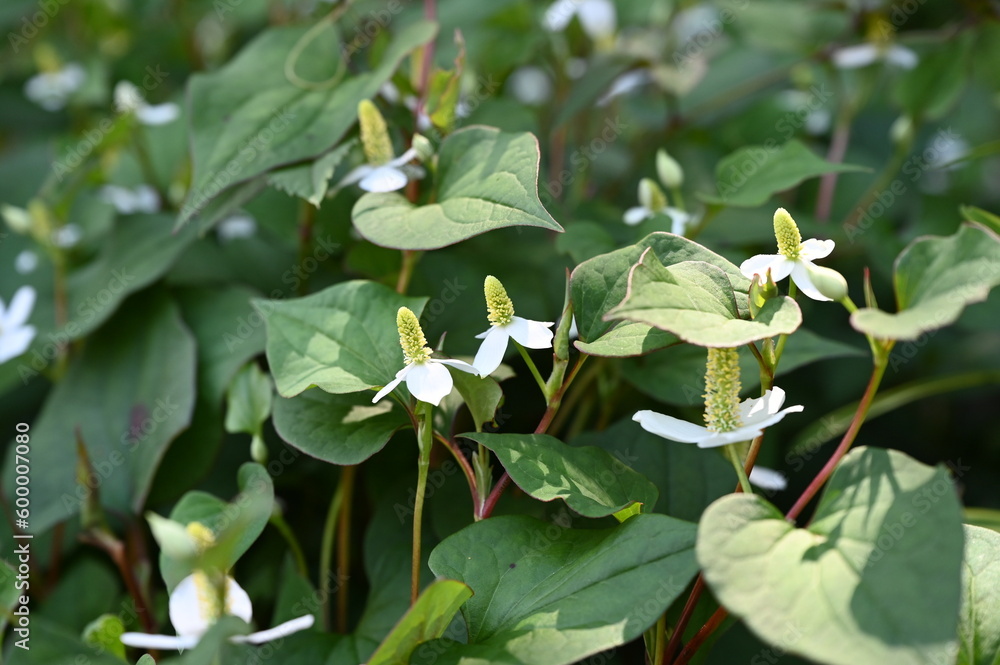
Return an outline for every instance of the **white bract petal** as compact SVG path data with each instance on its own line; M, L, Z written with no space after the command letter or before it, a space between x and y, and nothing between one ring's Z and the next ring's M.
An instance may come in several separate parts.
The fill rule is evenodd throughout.
M807 239L801 243L800 252L800 259L809 262L829 256L835 248L835 241L831 240Z
M372 403L376 403L386 395L396 388L400 382L404 380L407 374L415 365L407 365L397 372L394 379L387 384L380 390L376 394L372 399Z
M809 274L806 263L802 262L795 262L791 275L791 280L802 293L811 299L819 301L831 301L832 299L823 294L816 286L813 282Z
M883 55L886 62L904 69L913 69L918 63L919 58L915 52L898 44L894 44L887 49Z
M473 364L479 376L486 377L496 370L501 363L507 347L509 336L504 327L496 326L477 336L484 339L474 359Z
M616 30L616 12L614 4L609 0L581 0L577 7L577 14L584 32L592 39L597 41L614 35Z
M733 430L725 432L718 432L710 430L706 427L648 410L637 412L633 417L645 430L667 439L683 443L695 443L701 448L715 447L750 440L761 434L765 428L779 421L788 413L803 411L803 407L797 405L780 410L786 393L776 386L759 398L744 400L739 406L741 426Z
M754 466L749 475L749 479L751 483L763 489L775 491L780 491L787 488L787 478L780 472L766 467Z
M422 363L413 364L405 379L408 390L418 400L438 406L441 400L450 393L453 387L453 379L445 366L434 359Z
M245 214L236 214L228 217L219 223L216 229L219 238L225 241L229 241L241 238L246 238L254 236L256 232L257 226L256 222L253 217Z
M516 315L511 317L511 323L504 327L508 335L524 347L535 349L551 348L554 334L549 328L553 326L553 322L541 322L525 319Z
M661 211L671 219L671 233L678 235L684 235L687 226L691 219L691 214L677 208L669 207Z
M406 186L408 180L406 174L399 168L387 164L372 169L369 173L360 179L359 186L366 191L370 192L383 193L396 191Z
M209 616L207 607L200 595L207 591L200 588L195 573L184 578L171 593L169 601L169 616L178 636L171 636L140 633L124 633L121 637L122 643L129 646L148 649L188 649L194 647L202 636L216 621L218 617ZM266 630L231 637L230 642L258 644L284 637L312 626L314 622L313 615L305 615ZM226 599L226 613L240 618L248 623L252 620L252 606L249 597L240 585L232 578L227 576Z
M61 109L66 105L68 98L82 86L86 78L85 70L77 63L69 63L63 69L52 72L43 72L29 79L25 84L24 91L26 97L48 111L56 111Z
M552 96L552 83L548 75L542 68L528 65L520 67L511 74L507 81L507 86L513 97L523 104L534 106L545 104Z
M753 279L754 274L759 274L763 278L769 269L775 282L779 281L790 275L793 267L793 263L779 253L775 255L757 255L746 260L741 264L740 269L742 274L749 279Z
M578 0L556 0L546 11L543 21L543 25L549 32L558 32L564 30L576 13Z
M70 223L52 231L52 241L55 246L62 248L70 248L76 245L82 237L82 231L78 225Z
M166 103L157 105L144 105L136 110L136 116L140 123L149 126L155 126L167 124L177 119L180 115L180 107L174 103Z
M143 94L135 85L128 81L123 80L118 82L115 86L113 93L113 101L116 112L125 113L138 110L146 104Z
M26 274L34 271L39 262L38 254L30 250L24 250L19 253L15 259L15 270L21 274Z
M636 225L652 216L654 213L647 208L640 206L630 208L624 213L623 220L627 225Z
M833 64L840 69L851 69L864 67L873 63L878 59L880 54L878 49L874 44L866 43L846 47L836 50L832 55Z

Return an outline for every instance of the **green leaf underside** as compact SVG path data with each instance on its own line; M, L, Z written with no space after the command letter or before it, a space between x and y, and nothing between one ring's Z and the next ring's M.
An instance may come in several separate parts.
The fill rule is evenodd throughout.
M611 529L575 530L523 516L499 516L471 525L447 538L432 552L428 564L435 574L466 582L476 594L461 608L469 630L469 644L437 643L443 650L437 663L522 663L526 665L564 665L636 638L676 599L697 572L692 549L696 528L691 524L660 515L638 515Z
M437 171L439 182L435 203L416 207L403 196L393 193L368 193L355 204L352 213L354 226L363 237L378 245L397 249L426 250L444 247L494 229L515 226L531 226L561 232L562 228L542 206L537 193L539 150L537 139L529 133L506 133L493 128L475 126L457 131L442 142Z
M758 496L728 495L707 508L699 526L697 553L705 579L722 604L765 641L802 656L832 665L923 664L954 662L963 540L960 507L946 469L925 466L897 451L860 447L847 455L831 477L808 529L794 528L777 509Z
M469 433L461 435L484 445L495 453L515 484L531 496L543 502L563 498L568 506L581 515L594 518L610 515L636 502L640 502L651 510L658 500L658 490L649 480L600 448L591 446L572 447L553 437L542 434L511 434Z
M469 586L455 580L439 579L422 591L416 602L408 611L367 662L367 665L409 665L410 655L419 644L442 636L463 603L473 595Z
M571 295L581 343L594 342L614 326L603 318L606 313L623 301L627 294L630 271L649 247L662 265L669 266L686 261L703 261L722 269L728 278L735 293L744 294L749 290L750 282L736 266L721 256L686 238L663 232L656 232L647 236L637 244L595 257L578 265L571 274ZM741 317L749 315L746 295L740 295L737 299L737 306Z
M851 316L851 323L857 330L882 338L900 340L915 340L925 333L948 325L956 321L966 305L986 299L991 288L1000 283L1000 237L984 228L964 223L957 233L948 237L929 236L916 239L897 258L894 273L894 284L899 312L893 314L870 308L860 309Z
M716 176L719 195L701 195L703 201L734 207L754 207L762 205L773 195L797 185L805 180L829 173L852 172L869 170L861 166L829 162L815 155L808 147L796 140L791 140L781 146L755 145L741 148L723 158L716 167Z
M289 194L306 200L314 206L318 208L326 195L333 172L354 146L355 141L347 141L314 161L277 170L268 174L267 179L268 184Z
M677 336L669 332L655 328L643 322L623 322L590 343L576 341L575 345L580 351L589 355L605 357L628 357L641 355L676 344L681 341Z
M314 385L330 393L346 393L362 391L387 384L404 365L396 324L396 313L400 306L407 306L419 317L428 298L402 297L390 289L374 282L357 280L341 283L306 297L282 301L257 300L253 303L265 317L267 333L267 356L280 396L292 397Z
M684 341L701 346L716 347L735 347L757 340L793 332L801 323L801 312L793 299L784 296L768 300L752 321L740 318L731 282L722 269L703 261L686 261L665 268L651 250L647 250L633 269L629 279L629 288L623 301L605 315L608 319L622 318L647 324L672 333Z
M170 519L185 525L197 521L212 529L218 541L225 544L228 551L221 553L226 560L225 568L230 569L259 537L270 519L274 498L274 488L270 475L263 466L253 463L244 463L239 469L238 482L241 493L231 502L224 501L211 494L197 490L186 493L170 513ZM168 591L172 591L180 581L192 572L190 563L171 559L161 552L159 559L160 570Z
M312 388L292 398L277 398L274 407L273 421L277 434L290 445L313 457L333 464L344 465L359 464L381 450L396 431L410 423L405 413L389 398L372 405L370 393L336 395Z
M195 400L195 342L180 318L178 307L162 292L152 292L132 302L92 335L80 356L72 362L63 380L53 388L32 430L33 463L47 471L32 475L32 531L40 534L58 522L75 516L88 490L77 486L75 473L77 427L87 449L104 509L119 512L140 512L159 463L168 445L189 423ZM6 487L13 496L13 448L9 448L6 472L10 474ZM157 362L169 357L170 363Z
M285 76L286 58L310 28L306 26L272 28L253 40L228 64L213 72L192 75L189 85L189 117L199 119L191 128L192 157L194 166L193 186L177 223L182 225L224 189L280 166L317 157L333 148L356 121L358 103L375 95L382 84L388 80L406 55L435 36L438 28L433 22L419 21L408 26L395 35L379 65L372 71L345 77L334 85L300 87ZM342 57L338 50L339 41L331 28L328 39L315 38L294 64L297 76L315 83L331 79Z
M966 525L964 529L965 535L965 551L962 578L962 608L959 619L959 654L955 665L1000 665L1000 533L979 527Z

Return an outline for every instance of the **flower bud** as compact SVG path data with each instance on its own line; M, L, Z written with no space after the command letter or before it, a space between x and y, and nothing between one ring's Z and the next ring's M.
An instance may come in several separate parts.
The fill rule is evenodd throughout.
M435 152L434 148L429 139L419 133L415 133L413 136L411 146L417 153L418 157L421 162L427 162L434 156Z
M160 516L149 511L146 516L153 536L162 551L168 558L178 561L187 561L192 559L203 550L201 546L202 541L198 532L193 533L180 523Z
M32 223L31 217L27 209L6 204L0 205L0 214L9 228L14 232L20 235L26 234L31 231Z
M900 115L893 123L890 129L890 137L894 144L899 145L906 145L912 142L914 135L914 128L912 118L907 115Z
M656 182L649 178L644 178L639 182L638 195L640 205L650 211L660 211L667 207L667 201L666 196Z
M664 150L660 149L657 153L656 160L656 170L661 183L666 187L671 189L682 186L684 177L682 168L679 163Z
M749 306L752 317L756 317L760 310L768 300L775 298L779 295L778 289L774 281L769 267L766 273L766 276L762 279L761 275L755 274L749 290Z
M805 263L806 269L811 282L821 294L834 301L841 301L848 295L848 286L844 277L837 271L830 268L807 263Z

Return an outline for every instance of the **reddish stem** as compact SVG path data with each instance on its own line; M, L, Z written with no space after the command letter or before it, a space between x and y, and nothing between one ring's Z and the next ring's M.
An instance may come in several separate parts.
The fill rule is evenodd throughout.
M707 639L721 624L728 615L727 610L723 607L719 607L717 611L711 616L684 648L673 665L682 665L689 662L700 647Z
M703 577L700 573L697 578L672 635L664 651L663 663L669 663L678 649L684 632L692 617L695 608L699 599L705 588Z

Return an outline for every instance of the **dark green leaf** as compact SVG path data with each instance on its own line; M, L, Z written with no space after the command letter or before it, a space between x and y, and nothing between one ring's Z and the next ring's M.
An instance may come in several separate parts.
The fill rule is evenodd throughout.
M442 636L463 603L472 596L472 591L467 585L453 580L439 579L422 591L416 602L367 661L367 665L409 665L410 655L419 644Z

